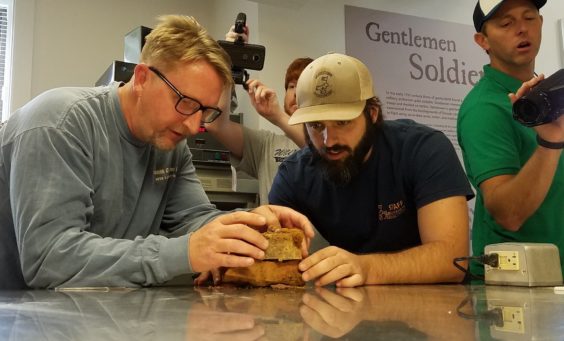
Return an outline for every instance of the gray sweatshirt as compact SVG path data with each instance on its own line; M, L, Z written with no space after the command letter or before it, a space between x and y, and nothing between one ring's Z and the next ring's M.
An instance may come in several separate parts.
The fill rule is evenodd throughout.
M23 277L28 286L38 288L64 286L147 286L162 283L178 275L192 272L188 257L189 234L222 213L210 203L195 173L190 151L184 140L172 151L159 151L149 144L137 140L129 131L120 108L116 83L107 87L87 88L60 88L45 92L14 113L0 131L0 255L0 279Z

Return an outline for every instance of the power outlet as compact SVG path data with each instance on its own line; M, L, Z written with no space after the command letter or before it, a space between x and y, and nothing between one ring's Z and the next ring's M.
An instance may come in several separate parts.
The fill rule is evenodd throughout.
M519 307L501 306L503 321L503 326L494 326L495 329L501 331L515 333L524 334L524 315L522 307Z
M485 265L485 284L505 285L524 286L547 286L562 285L562 273L560 265L560 260L558 248L554 244L542 243L518 243L506 242L508 243L491 244L486 246L483 253L487 255L498 254L498 263L496 267Z
M498 269L503 270L519 270L519 253L516 251L498 251L497 254L498 254L499 260Z

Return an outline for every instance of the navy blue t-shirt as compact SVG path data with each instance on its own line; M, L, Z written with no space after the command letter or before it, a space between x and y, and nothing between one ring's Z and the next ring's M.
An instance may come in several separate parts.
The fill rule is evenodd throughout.
M269 194L269 203L294 208L307 216L322 235L331 244L355 253L365 253L397 251L421 245L417 219L417 209L437 200L454 196L466 196L468 200L474 196L452 144L442 132L409 120L384 121L375 139L370 158L363 165L359 175L346 186L337 186L324 177L309 148L305 148L293 154L280 166Z

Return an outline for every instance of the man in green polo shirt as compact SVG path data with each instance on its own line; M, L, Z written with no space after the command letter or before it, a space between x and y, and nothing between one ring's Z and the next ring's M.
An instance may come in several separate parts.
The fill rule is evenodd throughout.
M561 259L564 259L564 158L562 152L564 137L564 116L554 122L530 128L525 127L512 118L512 103L544 77L536 77L534 71L535 59L540 47L543 18L538 12L547 0L479 0L474 11L475 41L490 56L490 64L484 66L484 76L466 97L459 111L457 131L467 173L470 180L477 192L472 233L472 247L474 256L483 254L485 245L502 242L546 242L556 244L560 250ZM473 274L483 274L483 265L473 263L470 268Z

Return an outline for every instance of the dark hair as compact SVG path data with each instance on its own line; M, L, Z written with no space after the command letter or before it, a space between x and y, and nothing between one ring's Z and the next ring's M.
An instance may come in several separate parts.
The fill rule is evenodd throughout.
M376 121L374 124L375 126L379 126L381 125L383 121L383 117L382 104L380 99L376 96L373 97L368 99L363 110L364 115L367 117L369 123L371 121L370 118L370 109L376 109L378 112L378 116Z
M289 83L293 81L298 81L297 80L307 65L311 63L314 59L307 57L302 58L297 58L288 66L285 77L285 90L287 90Z

